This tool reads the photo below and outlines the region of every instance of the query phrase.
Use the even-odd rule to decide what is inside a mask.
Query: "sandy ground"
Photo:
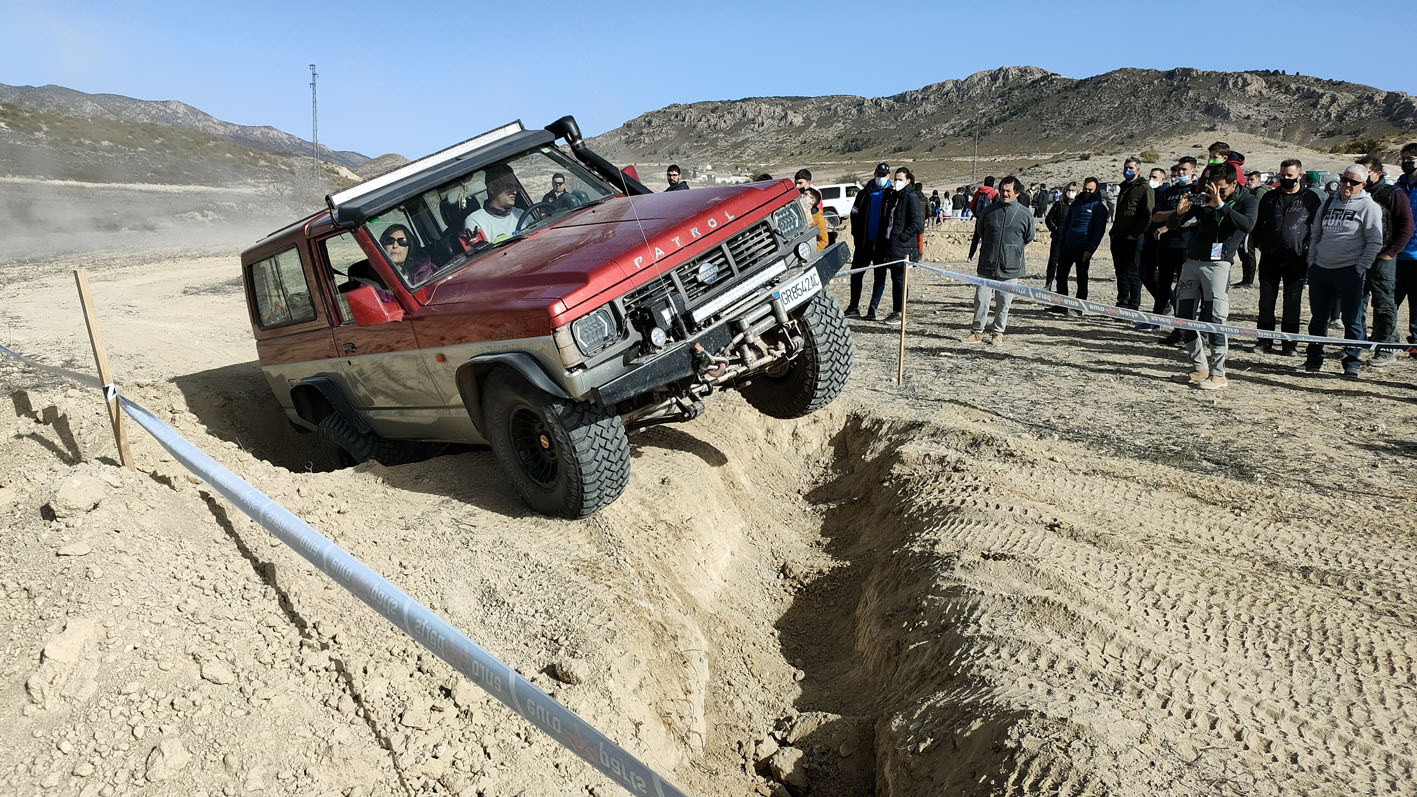
[[[895,330],[858,322],[856,368],[845,396],[826,411],[794,424],[763,419],[734,395],[719,396],[699,421],[634,435],[631,486],[617,503],[583,523],[531,517],[506,488],[488,451],[465,451],[410,465],[320,472],[311,439],[288,428],[260,376],[238,285],[236,248],[163,248],[0,261],[5,343],[49,362],[87,369],[91,360],[69,268],[88,267],[114,370],[126,392],[694,794],[755,794],[1392,794],[1413,792],[1417,710],[1413,461],[1417,454],[1417,361],[1407,360],[1358,383],[1299,371],[1298,362],[1233,347],[1230,390],[1203,394],[1167,381],[1183,368],[1178,351],[1112,322],[1057,317],[1018,303],[1003,347],[961,343],[973,291],[925,276],[912,285],[905,385],[895,385]],[[435,660],[209,493],[134,427],[135,473],[118,468],[103,406],[91,393],[0,359],[0,588],[7,655],[0,664],[0,791],[18,794],[618,794],[613,785]],[[1253,324],[1256,292],[1235,291],[1233,321]],[[958,241],[940,235],[926,254],[958,259]]]

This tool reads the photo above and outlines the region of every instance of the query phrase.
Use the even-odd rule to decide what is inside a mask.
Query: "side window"
[[[252,265],[253,292],[261,326],[267,329],[315,320],[316,316],[309,286],[297,251],[293,247]]]
[[[337,306],[341,324],[354,321],[345,293],[363,284],[371,284],[380,283],[374,270],[370,267],[367,256],[351,232],[345,232],[323,240],[321,244],[324,250],[327,262],[332,272]]]
[[[860,189],[856,186],[847,186],[845,189],[846,193],[846,197],[850,198],[854,198],[858,194]]]
[[[840,198],[840,188],[836,187],[825,187],[821,189],[823,200],[834,200]]]

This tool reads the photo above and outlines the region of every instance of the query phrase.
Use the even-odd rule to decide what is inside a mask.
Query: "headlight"
[[[589,356],[607,348],[621,337],[619,326],[609,305],[605,305],[573,322],[572,331],[575,342],[583,354]]]
[[[806,226],[807,222],[800,207],[800,203],[794,200],[790,204],[779,209],[772,214],[773,223],[781,235],[790,238],[795,236]]]

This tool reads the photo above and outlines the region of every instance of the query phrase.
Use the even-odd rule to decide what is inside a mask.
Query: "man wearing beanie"
[[[1382,210],[1364,189],[1368,175],[1367,167],[1355,163],[1344,171],[1337,193],[1326,200],[1311,225],[1309,243],[1310,335],[1323,336],[1335,305],[1341,310],[1346,340],[1364,340],[1364,332],[1358,317],[1364,294],[1364,278],[1383,246]],[[1359,347],[1346,347],[1342,358],[1344,377],[1355,379],[1360,375]],[[1304,368],[1312,373],[1320,370],[1324,359],[1322,344],[1310,343]]]

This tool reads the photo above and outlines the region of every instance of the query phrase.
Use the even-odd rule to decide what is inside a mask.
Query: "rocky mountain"
[[[593,144],[613,159],[631,161],[731,164],[773,163],[794,158],[799,162],[920,158],[960,158],[972,153],[977,131],[980,155],[1005,154],[1043,160],[1120,147],[1141,150],[1153,140],[1180,133],[1237,131],[1320,148],[1373,137],[1417,133],[1417,100],[1412,95],[1345,82],[1273,71],[1215,72],[1182,67],[1170,70],[1122,69],[1083,79],[1071,79],[1030,65],[994,69],[891,96],[765,97],[671,105],[642,115],[595,139]]]
[[[227,139],[251,149],[281,154],[310,155],[314,146],[308,141],[270,126],[245,126],[223,121],[187,104],[175,100],[147,101],[114,94],[90,94],[55,85],[37,87],[0,84],[0,103],[50,112],[64,116],[184,128]],[[355,151],[334,151],[322,145],[320,151],[323,158],[351,169],[371,159]]]

